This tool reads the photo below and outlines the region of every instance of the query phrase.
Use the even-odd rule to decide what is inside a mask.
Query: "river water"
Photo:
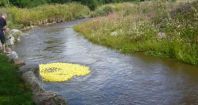
[[[198,105],[198,67],[180,63],[169,59],[163,59],[139,55],[125,55],[111,49],[91,43],[73,30],[72,26],[82,21],[71,22],[65,23],[42,27],[37,27],[25,33],[28,34],[22,37],[22,41],[15,46],[18,53],[27,63],[40,63],[59,62],[76,63],[86,65],[91,68],[91,74],[84,77],[77,77],[69,81],[61,83],[49,83],[43,82],[43,87],[47,90],[56,92],[64,97],[68,101],[69,105]]]

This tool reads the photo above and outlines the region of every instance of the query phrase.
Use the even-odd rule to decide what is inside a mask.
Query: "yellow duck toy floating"
[[[84,76],[89,74],[90,73],[90,69],[89,67],[77,64],[63,63],[51,63],[47,64],[40,64],[39,67],[39,71],[41,76],[44,81],[53,82],[60,82],[67,81],[71,79],[75,76]]]

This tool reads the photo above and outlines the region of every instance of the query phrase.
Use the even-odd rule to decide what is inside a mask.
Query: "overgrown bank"
[[[198,64],[198,19],[198,1],[190,2],[188,3],[184,2],[180,3],[176,2],[158,1],[151,2],[149,1],[144,2],[135,4],[131,3],[111,4],[105,5],[96,9],[92,16],[101,16],[95,18],[90,21],[81,24],[75,27],[75,30],[82,33],[85,37],[94,42],[111,47],[120,51],[126,53],[142,52],[149,55],[175,58],[181,61],[191,64]]]
[[[55,23],[69,21],[76,19],[84,18],[89,16],[90,11],[88,7],[77,3],[69,3],[67,4],[60,4],[46,5],[42,5],[37,7],[26,9],[28,8],[23,8],[11,7],[1,8],[0,11],[2,13],[6,12],[8,14],[9,20],[8,18],[8,23],[9,27],[14,28],[22,28],[30,26],[46,24],[51,23]]]
[[[20,78],[20,77],[17,71],[19,69],[14,65],[10,64],[7,57],[4,55],[2,55],[0,54],[0,87],[0,105],[33,105],[32,98],[31,100],[32,94],[29,88],[26,87],[23,82]]]

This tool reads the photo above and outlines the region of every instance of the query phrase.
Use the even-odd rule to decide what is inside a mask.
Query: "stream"
[[[79,20],[70,22],[34,28],[34,29],[27,31],[25,36],[22,37],[22,41],[15,46],[15,49],[19,56],[27,62],[25,63],[43,63],[58,62],[75,63],[89,66],[91,68],[91,72],[88,76],[80,77],[76,77],[69,81],[58,83],[53,83],[43,82],[43,87],[47,90],[56,92],[64,97],[70,105],[198,105],[198,67],[180,63],[171,59],[165,59],[154,57],[145,56],[140,54],[128,55],[122,54],[114,50],[98,45],[92,43],[87,40],[81,35],[73,30],[71,27],[86,20]]]

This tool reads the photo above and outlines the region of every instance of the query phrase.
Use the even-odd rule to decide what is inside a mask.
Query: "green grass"
[[[32,98],[32,94],[30,90],[24,84],[21,80],[17,71],[18,70],[16,66],[12,65],[4,55],[0,55],[0,105],[33,105]]]
[[[78,3],[68,3],[66,4],[50,4],[42,5],[32,8],[22,8],[12,7],[0,8],[0,13],[2,12],[6,12],[8,15],[8,26],[11,28],[23,28],[29,26],[34,26],[41,25],[49,23],[56,23],[70,21],[76,19],[84,18],[89,16],[90,11],[88,7],[80,4]]]
[[[98,8],[95,12],[93,12],[94,16],[98,16],[93,19],[87,22],[81,24],[74,27],[75,30],[81,33],[88,39],[96,43],[104,45],[118,50],[124,53],[129,53],[142,52],[148,55],[163,57],[168,57],[173,58],[186,63],[193,64],[198,64],[198,7],[198,1],[188,3],[184,2],[172,2],[162,1],[148,1],[134,4],[130,3],[109,4]],[[160,38],[158,33],[164,33],[165,37]]]

